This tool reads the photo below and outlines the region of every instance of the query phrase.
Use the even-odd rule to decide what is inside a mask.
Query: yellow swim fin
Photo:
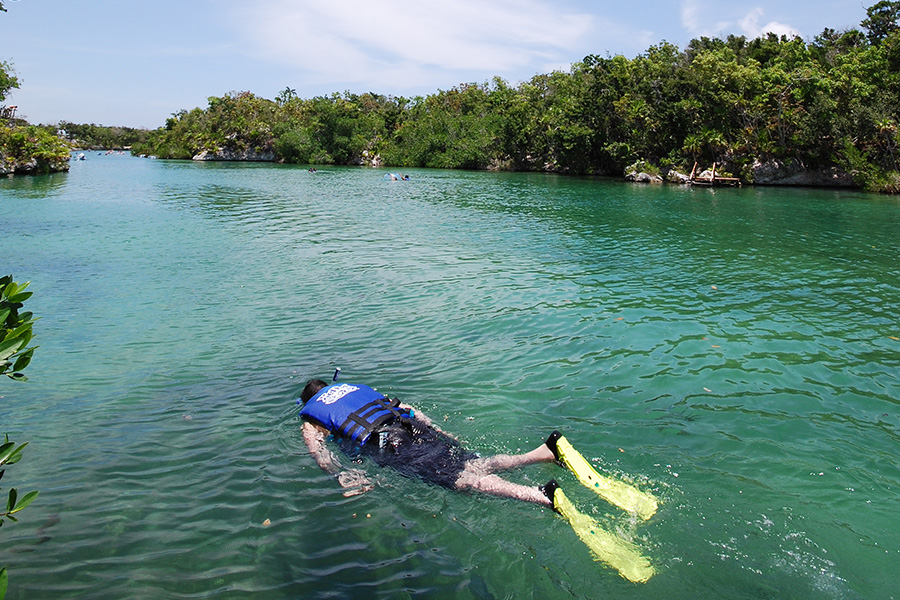
[[[644,492],[625,482],[601,475],[589,463],[571,444],[564,436],[554,432],[547,441],[547,445],[553,450],[558,460],[571,470],[582,484],[596,492],[600,497],[624,510],[637,515],[643,520],[647,520],[655,514],[658,504],[656,497],[648,492]]]
[[[561,489],[556,488],[553,494],[553,505],[555,510],[565,517],[579,538],[587,545],[598,560],[604,562],[617,570],[624,578],[636,583],[643,583],[649,580],[655,571],[648,558],[642,555],[636,546],[601,528],[595,519],[578,511]]]

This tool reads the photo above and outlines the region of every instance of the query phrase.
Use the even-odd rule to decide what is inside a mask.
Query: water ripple
[[[216,165],[125,159],[84,161],[66,177],[0,183],[22,254],[15,271],[31,278],[40,347],[26,387],[4,388],[0,419],[13,438],[31,441],[26,458],[6,475],[42,494],[20,523],[4,529],[12,577],[9,598],[95,598],[572,597],[888,597],[899,540],[893,529],[900,388],[900,269],[896,261],[900,206],[882,198],[815,191],[646,188],[546,175],[415,171],[411,182],[386,182],[380,171],[259,165]],[[481,454],[529,451],[559,427],[598,468],[656,492],[663,502],[652,522],[639,525],[599,501],[557,465],[536,465],[508,477],[531,486],[556,477],[580,507],[649,551],[659,574],[638,589],[594,562],[563,520],[537,507],[435,488],[363,462],[377,486],[367,494],[347,498],[304,450],[294,399],[308,377],[330,375],[335,366],[419,407]]]

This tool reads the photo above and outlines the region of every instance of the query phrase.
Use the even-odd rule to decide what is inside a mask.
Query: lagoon
[[[10,568],[9,598],[661,598],[894,598],[900,545],[896,519],[900,479],[900,202],[895,198],[844,191],[766,188],[696,189],[539,174],[412,170],[409,182],[390,182],[376,169],[180,162],[91,154],[65,174],[0,180],[5,273],[31,283],[37,350],[25,382],[0,386],[0,431],[29,446],[2,484],[42,492],[37,501],[2,529],[0,562]],[[364,463],[377,487],[350,499],[304,450],[294,400],[308,377],[328,377],[338,365],[344,380],[367,383],[416,405],[481,454],[530,450],[557,428],[602,471],[633,482],[661,497],[659,513],[640,525],[584,489],[557,465],[534,465],[509,477],[533,486],[555,477],[579,508],[643,549],[658,571],[647,584],[632,584],[592,558],[563,519],[533,505],[440,489]]]

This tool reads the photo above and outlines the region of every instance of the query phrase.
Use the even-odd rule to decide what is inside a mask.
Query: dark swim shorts
[[[450,489],[455,488],[455,483],[465,467],[465,462],[478,457],[476,453],[463,449],[457,441],[442,433],[413,419],[412,426],[395,423],[382,428],[372,434],[371,441],[362,448],[362,454],[371,457],[378,465],[391,467],[406,476],[418,478],[430,483]]]

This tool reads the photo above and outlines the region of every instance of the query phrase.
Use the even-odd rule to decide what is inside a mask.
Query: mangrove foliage
[[[3,102],[11,91],[20,87],[20,82],[9,62],[0,61],[0,175],[15,173],[44,173],[52,171],[67,170],[70,153],[70,146],[50,128],[35,126],[15,118],[15,107],[4,106]]]
[[[771,34],[752,40],[739,36],[694,39],[683,49],[664,41],[636,57],[590,55],[563,71],[541,74],[514,86],[498,77],[489,82],[464,84],[423,97],[406,98],[372,93],[346,93],[303,99],[288,87],[271,101],[246,91],[209,98],[208,107],[175,112],[162,127],[134,144],[134,153],[184,159],[274,160],[307,164],[381,164],[386,166],[555,171],[576,174],[622,174],[625,167],[641,160],[664,171],[714,163],[752,182],[752,164],[769,161],[786,161],[808,168],[834,168],[851,175],[858,186],[888,191],[900,191],[897,161],[900,111],[900,2],[882,1],[869,8],[860,28],[843,31],[827,29],[810,41]]]

